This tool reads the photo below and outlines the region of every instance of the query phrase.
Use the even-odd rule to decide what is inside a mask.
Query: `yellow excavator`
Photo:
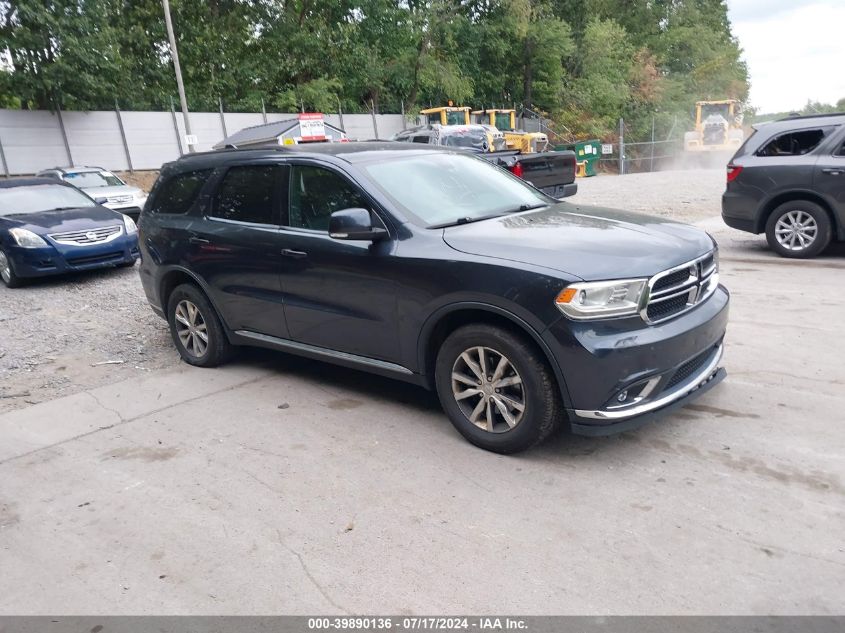
[[[684,134],[684,150],[691,153],[710,152],[729,152],[737,150],[744,140],[744,133],[742,127],[742,115],[739,101],[732,99],[712,101],[698,101],[695,105],[695,129]]]
[[[476,117],[476,123],[493,126],[503,133],[507,148],[527,153],[543,152],[549,149],[548,135],[540,132],[526,132],[516,129],[516,109],[493,109],[474,110],[472,114]]]

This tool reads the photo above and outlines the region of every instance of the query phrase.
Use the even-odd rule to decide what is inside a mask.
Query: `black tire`
[[[183,284],[176,287],[171,293],[167,303],[167,316],[173,341],[180,355],[185,362],[198,367],[215,367],[224,363],[231,357],[234,349],[227,337],[221,322],[215,310],[203,292],[194,284]],[[192,305],[196,308],[200,318],[195,323],[195,332],[198,337],[200,320],[204,325],[203,331],[207,337],[204,350],[201,347],[203,342],[199,342],[200,348],[192,349],[197,338],[188,333],[189,341],[186,345],[180,337],[180,331],[184,332],[185,326],[180,324],[177,329],[177,311],[181,306],[183,314]]]
[[[832,228],[830,218],[824,209],[814,202],[803,200],[795,200],[779,205],[770,215],[766,224],[766,238],[771,249],[781,256],[789,258],[809,258],[817,256],[827,247],[832,238]],[[812,220],[798,224],[802,236],[796,236],[794,249],[780,241],[788,241],[791,234],[783,232],[786,226],[792,224],[793,219],[806,219],[808,215]],[[815,223],[814,230],[809,229]],[[781,240],[777,239],[780,234]]]
[[[16,274],[14,268],[14,264],[2,248],[0,252],[4,261],[8,262],[8,269],[5,274],[0,274],[0,278],[6,287],[11,288],[18,288],[25,285],[25,280]]]
[[[506,329],[485,324],[463,326],[448,336],[438,351],[435,370],[435,382],[439,398],[445,412],[456,429],[470,442],[489,451],[505,454],[520,452],[540,443],[558,429],[564,415],[556,380],[544,357],[529,340]],[[490,392],[462,398],[460,405],[455,393],[466,383],[453,381],[453,370],[460,365],[472,370],[461,358],[463,353],[485,347],[485,356],[493,359],[487,372],[503,357],[512,366],[513,374],[522,381],[516,394],[510,392],[509,402],[521,399],[524,409],[517,423],[509,428],[501,412],[494,406],[490,412],[484,407],[480,423],[489,427],[489,414],[498,421],[494,426],[495,431],[482,428],[470,420],[472,413],[468,411],[484,399],[494,400],[498,397]],[[466,387],[470,390],[480,391],[486,387],[493,388],[496,382]],[[459,370],[461,376],[471,375],[470,371]]]

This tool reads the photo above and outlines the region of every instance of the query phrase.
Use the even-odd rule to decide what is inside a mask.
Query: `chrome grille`
[[[61,244],[72,245],[87,245],[105,243],[113,240],[120,236],[122,232],[122,227],[118,225],[101,227],[93,229],[73,231],[51,234],[48,236],[54,241]]]
[[[706,255],[687,263],[659,273],[651,278],[648,283],[648,299],[640,314],[647,323],[658,323],[682,314],[711,296],[718,286],[718,261],[716,250]]]
[[[117,204],[128,203],[132,201],[132,195],[122,195],[120,196],[113,196],[107,198],[107,202],[113,204]]]

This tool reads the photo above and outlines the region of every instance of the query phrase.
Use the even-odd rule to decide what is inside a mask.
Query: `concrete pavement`
[[[845,571],[845,335],[845,257],[841,252],[810,262],[790,262],[769,254],[758,238],[729,231],[716,221],[706,224],[722,243],[722,279],[734,295],[725,363],[730,376],[721,386],[671,417],[633,433],[607,438],[558,437],[538,449],[516,457],[495,456],[468,445],[451,427],[432,394],[401,383],[279,354],[250,351],[237,363],[215,371],[183,367],[0,415],[0,614],[524,613],[529,614],[842,614]]]

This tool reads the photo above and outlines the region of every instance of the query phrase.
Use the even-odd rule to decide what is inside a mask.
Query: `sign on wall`
[[[300,139],[303,141],[321,141],[326,140],[323,113],[300,113],[298,117],[300,129]]]

